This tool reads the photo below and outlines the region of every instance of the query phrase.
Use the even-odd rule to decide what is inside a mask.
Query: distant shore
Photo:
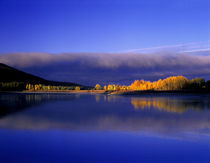
[[[11,93],[87,93],[100,94],[117,95],[136,95],[153,94],[191,94],[210,94],[210,90],[136,90],[116,91],[98,90],[45,90],[36,90],[38,91],[30,90],[26,90],[22,91],[0,91],[2,93],[6,92]]]
[[[0,93],[92,93],[103,94],[108,93],[104,90],[45,90],[47,91],[43,90],[36,90],[38,91],[30,90],[25,90],[23,91],[0,91]]]
[[[29,90],[21,91],[24,93],[98,93],[102,94],[106,92],[105,90],[46,90],[48,91],[42,90],[33,91]]]
[[[111,95],[141,95],[150,93],[153,94],[171,94],[169,93],[178,94],[190,94],[188,93],[197,94],[210,94],[210,91],[208,90],[138,90],[134,91],[118,91],[110,92]]]

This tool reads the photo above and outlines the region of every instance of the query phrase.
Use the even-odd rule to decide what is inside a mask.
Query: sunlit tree
[[[81,87],[77,86],[76,85],[75,90],[80,90],[80,88]]]
[[[96,84],[95,89],[97,90],[101,90],[101,86],[98,84]]]

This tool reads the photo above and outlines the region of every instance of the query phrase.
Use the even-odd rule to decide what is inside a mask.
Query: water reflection
[[[205,100],[191,99],[182,99],[170,97],[157,97],[155,98],[132,98],[131,102],[134,107],[135,110],[143,109],[144,110],[149,110],[153,108],[157,109],[160,111],[164,111],[174,113],[180,113],[180,114],[186,111],[191,109],[197,111],[201,111],[205,109],[206,107],[209,108],[209,102]]]
[[[31,129],[35,130],[43,129],[75,130],[90,131],[103,130],[126,131],[144,131],[165,134],[184,132],[195,132],[210,133],[210,109],[210,103],[209,96],[184,96],[160,97],[156,96],[138,97],[97,95],[83,94],[0,94],[0,103],[1,109],[0,128]],[[175,113],[181,113],[179,114],[173,114]]]
[[[0,93],[0,117],[20,111],[33,106],[40,105],[40,104],[45,103],[49,101],[62,100],[70,100],[78,98],[78,94],[77,96],[68,96],[68,94],[59,94],[41,93],[36,93],[38,94],[32,93]]]

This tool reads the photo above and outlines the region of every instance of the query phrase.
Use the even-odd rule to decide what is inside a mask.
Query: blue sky
[[[178,0],[174,1],[168,0],[147,0],[143,1],[137,0],[70,0],[66,1],[56,0],[0,0],[0,45],[1,43],[0,53],[17,52],[47,52],[51,53],[72,52],[120,52],[135,49],[169,45],[184,44],[194,42],[208,42],[210,34],[210,1],[206,0]]]
[[[19,69],[45,78],[50,80],[69,81],[87,85],[93,85],[97,83],[104,84],[112,83],[129,84],[137,79],[151,80],[152,81],[175,75],[183,75],[189,78],[202,77],[209,81],[210,77],[210,0],[204,0],[112,0],[24,0],[0,0],[0,62],[13,66]]]

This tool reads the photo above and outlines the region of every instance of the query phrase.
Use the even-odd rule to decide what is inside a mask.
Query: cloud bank
[[[210,80],[210,51],[204,49],[191,52],[170,50],[161,50],[150,53],[129,52],[117,53],[64,53],[60,54],[38,53],[16,53],[0,54],[0,62],[43,77],[53,80],[60,80],[77,82],[94,85],[98,82],[105,84],[111,82],[128,84],[136,79],[154,80],[172,75],[183,75],[190,78],[195,77],[203,77]]]

